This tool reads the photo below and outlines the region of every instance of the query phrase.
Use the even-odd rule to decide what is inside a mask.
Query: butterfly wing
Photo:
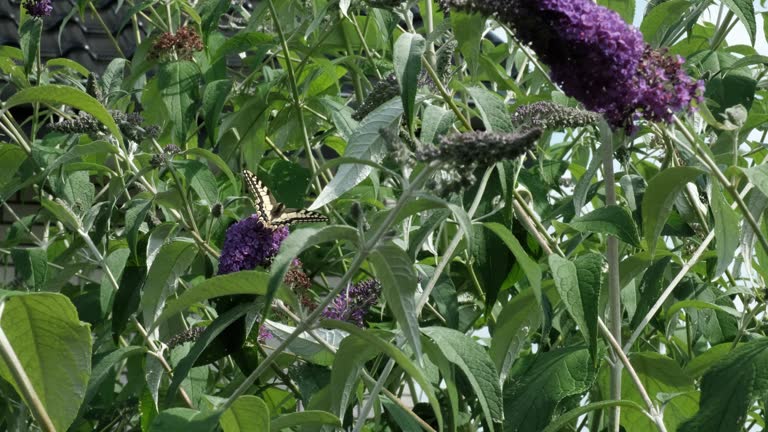
[[[282,226],[291,225],[297,223],[307,223],[328,221],[327,217],[319,213],[302,209],[289,209],[284,211],[281,215],[272,220],[273,226]]]
[[[274,206],[274,199],[266,186],[249,170],[243,170],[243,175],[246,185],[254,200],[256,207],[256,209],[262,221],[270,225]]]

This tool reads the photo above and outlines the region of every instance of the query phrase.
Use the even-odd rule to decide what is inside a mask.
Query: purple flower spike
[[[673,112],[689,109],[692,100],[702,101],[702,84],[689,77],[682,68],[682,58],[669,56],[664,52],[651,49],[644,41],[640,32],[623,21],[619,14],[590,0],[443,0],[447,6],[495,16],[498,21],[508,24],[523,43],[529,44],[541,60],[550,67],[551,77],[568,95],[578,100],[589,110],[601,113],[613,127],[631,129],[633,118],[642,117],[652,121],[671,121]]]
[[[50,16],[53,10],[52,1],[50,0],[26,0],[23,5],[29,15],[39,18],[46,16]]]
[[[235,223],[227,229],[226,236],[219,263],[219,274],[226,274],[244,270],[250,270],[260,266],[267,267],[278,251],[283,240],[288,236],[289,232],[286,227],[281,227],[274,230],[264,227],[258,215],[253,215]]]
[[[371,307],[377,303],[381,290],[381,286],[378,280],[370,280],[362,281],[348,287],[348,289],[339,294],[325,309],[321,315],[325,318],[349,322],[360,327],[364,327],[364,319]]]

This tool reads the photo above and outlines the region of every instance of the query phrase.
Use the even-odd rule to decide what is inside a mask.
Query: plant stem
[[[450,261],[462,238],[461,229],[454,236],[449,245],[443,254],[443,258],[438,264],[433,275],[419,298],[415,311],[416,315],[419,316],[438,280]],[[485,172],[481,180],[473,202],[468,212],[468,216],[472,218],[478,207],[494,168],[490,167]]]
[[[678,284],[688,273],[692,267],[696,264],[707,249],[712,240],[715,238],[715,232],[713,229],[702,242],[686,263],[682,267],[678,273],[662,293],[661,295],[646,314],[625,344],[623,350],[626,354],[642,333],[647,325],[659,310],[668,297],[669,297]],[[742,196],[745,196],[751,188],[749,184],[742,192]],[[734,208],[735,204],[730,207]]]
[[[426,59],[422,57],[422,64],[440,92],[444,100],[462,123],[467,130],[471,131],[472,128],[471,124],[458,107],[450,93],[446,89],[434,69]]]
[[[627,357],[622,350],[620,344],[613,336],[602,320],[598,318],[598,327],[601,332],[613,349],[613,351],[620,361],[626,368],[629,374],[648,409],[652,419],[656,425],[659,432],[666,432],[666,427],[663,421],[663,415],[653,403],[648,394],[642,382]]]
[[[324,299],[319,303],[314,311],[304,320],[299,323],[294,331],[268,356],[258,366],[241,384],[233,393],[219,408],[223,412],[230,408],[237,398],[245,393],[277,357],[301,334],[313,326],[320,317],[326,306],[338,295],[344,290],[367,257],[378,244],[393,223],[399,212],[415,192],[431,175],[435,168],[431,165],[425,168],[403,192],[400,198],[377,230],[361,247],[350,265],[348,270],[340,280],[336,288],[328,293]]]
[[[19,358],[15,353],[11,344],[0,325],[0,355],[7,367],[16,384],[18,389],[41,429],[46,432],[56,432],[56,429],[23,367]],[[0,319],[5,307],[5,299],[0,299]]]
[[[618,240],[615,236],[609,235],[607,241],[608,287],[610,310],[610,332],[617,345],[621,346],[622,313],[620,295],[619,260]],[[603,172],[606,206],[617,205],[615,185],[615,177],[613,167],[613,133],[605,121],[600,121],[600,133],[603,144]],[[610,398],[614,400],[621,400],[622,368],[622,363],[615,358],[611,367],[610,384]],[[618,432],[620,428],[620,406],[616,405],[609,414],[609,429]]]
[[[715,177],[730,194],[743,214],[745,219],[754,231],[755,235],[766,253],[768,253],[768,241],[760,228],[759,224],[755,219],[736,188],[725,176],[714,161],[709,156],[706,152],[700,151],[696,139],[684,124],[675,116],[674,121],[686,138],[694,148],[689,148],[675,137],[671,136],[677,143],[696,156],[703,164],[707,166]]]
[[[112,286],[115,291],[119,290],[119,285],[115,277],[106,263],[105,258],[101,253],[93,242],[88,233],[79,228],[77,232],[100,263]],[[163,356],[161,348],[158,346],[135,316],[132,319],[139,332],[143,337],[147,345],[169,375],[172,376],[172,369]],[[187,405],[191,408],[194,408],[193,403],[183,388],[179,388],[179,392]]]
[[[302,135],[304,147],[309,163],[311,172],[317,184],[318,190],[322,189],[319,184],[319,180],[315,176],[317,168],[317,164],[312,151],[310,139],[308,134],[306,122],[302,108],[303,102],[301,101],[295,74],[292,62],[290,58],[290,51],[284,34],[274,5],[273,0],[267,0],[267,4],[273,19],[275,27],[281,43],[284,56],[289,83]]]

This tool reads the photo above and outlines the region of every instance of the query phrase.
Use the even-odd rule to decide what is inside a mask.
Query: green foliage
[[[542,119],[540,137],[516,159],[478,162],[494,151],[499,134],[531,134],[520,113],[543,107],[560,114],[583,108],[531,45],[520,45],[519,28],[491,9],[517,1],[448,1],[468,8],[444,10],[446,1],[299,0],[247,2],[178,0],[119,2],[123,31],[114,34],[119,44],[138,31],[141,41],[130,58],[110,59],[100,75],[69,58],[48,59],[47,33],[70,29],[21,12],[18,47],[0,46],[0,194],[5,229],[0,230],[0,430],[143,431],[533,431],[746,431],[766,418],[764,311],[768,273],[768,155],[763,138],[768,127],[765,38],[752,0],[597,1],[635,23],[647,44],[685,58],[684,70],[706,89],[696,111],[676,114],[670,123],[633,119],[633,128],[611,130],[606,122],[576,127]],[[452,139],[462,144],[464,162],[449,166],[430,157]],[[256,223],[264,211],[302,221],[274,231]],[[53,2],[57,15],[91,20],[89,1],[79,1],[71,13],[62,2]],[[745,29],[751,44],[735,45],[734,27]],[[261,181],[246,186],[240,174],[245,167]],[[560,54],[578,63],[573,50],[565,46]]]

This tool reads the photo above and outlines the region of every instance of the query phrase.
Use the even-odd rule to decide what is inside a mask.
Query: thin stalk
[[[79,228],[77,232],[96,258],[100,263],[103,270],[107,276],[112,286],[115,291],[119,290],[119,284],[108,266],[104,257],[93,242],[88,233]],[[145,342],[155,356],[169,375],[172,376],[172,368],[165,359],[162,354],[162,350],[158,346],[135,316],[133,316],[132,320],[138,331],[143,337]],[[193,403],[183,388],[179,388],[179,392],[185,402],[190,408],[194,408]]]
[[[238,397],[246,393],[253,384],[276,358],[302,333],[313,326],[318,320],[326,306],[347,287],[352,278],[368,256],[378,244],[393,223],[399,212],[415,192],[431,175],[436,167],[428,166],[416,177],[409,187],[404,190],[402,195],[394,207],[389,213],[377,231],[363,244],[350,265],[348,270],[341,279],[335,289],[330,292],[317,306],[315,310],[304,320],[300,322],[294,331],[268,356],[260,364],[241,384],[233,393],[220,407],[220,411],[226,411]]]
[[[627,370],[641,395],[649,409],[649,413],[656,423],[657,427],[660,432],[666,432],[660,412],[653,404],[648,396],[648,393],[639,379],[636,372],[614,337],[605,325],[601,318],[598,317],[598,325],[603,336],[609,343],[615,352],[618,359]],[[536,228],[534,223],[530,219],[527,213],[522,209],[516,207],[528,205],[524,203],[519,203],[515,201],[516,213],[528,230],[537,240],[542,248],[547,254],[551,254],[555,253]],[[560,252],[559,256],[564,256]]]
[[[467,130],[472,130],[471,124],[458,107],[453,98],[443,85],[435,70],[426,59],[422,58],[422,64],[438,89],[444,100],[449,106]]]
[[[361,79],[357,71],[357,68],[351,68],[351,72],[354,91],[356,100],[362,103],[364,99],[364,94]],[[344,41],[348,57],[350,57],[350,62],[353,59],[354,51],[350,41],[350,39],[344,26],[342,25],[341,33]]]
[[[672,135],[672,137],[677,143],[681,145],[693,154],[710,169],[717,179],[733,198],[737,206],[743,214],[746,221],[751,227],[764,250],[768,253],[768,242],[757,221],[752,214],[736,188],[725,176],[714,161],[709,156],[706,152],[700,151],[696,139],[680,120],[675,115],[674,121],[686,138],[694,148],[694,150],[690,149]]]
[[[622,314],[620,292],[618,239],[610,234],[607,239],[608,287],[610,310],[609,322],[610,326],[610,333],[620,347],[621,341]],[[607,205],[617,205],[615,183],[615,176],[613,168],[613,133],[608,125],[603,121],[600,125],[601,137],[603,144],[603,171],[605,195],[605,203]],[[622,368],[622,363],[615,360],[611,368],[610,381],[610,397],[614,400],[621,400]],[[609,418],[609,429],[618,432],[620,428],[620,407],[616,406],[611,411]]]
[[[312,151],[310,139],[308,133],[300,96],[292,62],[290,58],[290,51],[284,34],[274,5],[273,0],[268,0],[267,4],[282,46],[290,88],[293,98],[302,135],[304,147],[309,163],[312,175],[316,176],[317,164]],[[315,181],[319,191],[320,189],[319,180],[315,176]]]
[[[622,350],[620,344],[613,336],[601,319],[598,319],[598,326],[601,333],[609,343],[613,349],[613,351],[618,357],[621,362],[626,368],[629,374],[648,409],[650,416],[656,425],[659,432],[666,432],[666,427],[663,421],[663,415],[657,407],[653,403],[648,393],[638,375],[632,366],[629,360]]]
[[[392,393],[388,389],[384,388],[381,391],[415,420],[428,432],[436,432],[433,428],[416,414],[401,400],[399,396]],[[324,339],[319,336],[312,330],[307,330],[307,333],[325,349],[329,352],[333,354],[337,352],[336,348],[328,344]],[[296,322],[300,322],[301,319],[281,303],[277,303],[283,312]],[[375,385],[376,381],[364,367],[362,373],[364,380],[370,384]]]
[[[433,275],[419,298],[416,309],[416,315],[419,316],[423,308],[427,302],[432,291],[436,285],[437,281],[451,260],[454,252],[462,238],[462,234],[460,230],[454,236],[446,250],[444,251],[443,258],[438,264]],[[473,202],[468,212],[468,216],[472,218],[477,210],[491,175],[493,171],[493,167],[489,167],[485,172],[481,180]]]
[[[0,325],[0,357],[2,358],[15,382],[19,391],[26,402],[33,416],[43,431],[48,432],[56,432],[56,429],[31,382],[25,370],[3,330]],[[5,299],[0,299],[0,319],[5,306]]]
[[[95,7],[92,2],[87,2],[93,14],[96,18],[107,35],[113,45],[119,54],[121,58],[126,58],[126,57],[120,46],[118,42],[115,38],[111,31],[102,18],[100,14]]]
[[[369,393],[368,399],[358,414],[358,419],[352,432],[360,432],[364,426],[369,413],[373,407],[374,402],[381,391],[385,382],[389,376],[395,364],[395,360],[390,358],[384,368],[379,378],[376,382],[373,388]]]

